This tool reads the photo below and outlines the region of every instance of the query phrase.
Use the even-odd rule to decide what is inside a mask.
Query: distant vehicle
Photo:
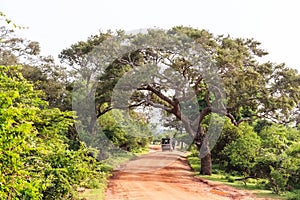
[[[174,144],[173,139],[169,138],[162,138],[161,141],[161,147],[162,151],[173,151],[174,147]]]

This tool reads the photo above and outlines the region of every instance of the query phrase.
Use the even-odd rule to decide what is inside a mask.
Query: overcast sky
[[[30,27],[28,30],[22,30],[24,36],[28,39],[40,42],[43,54],[57,56],[61,50],[68,47],[72,44],[84,39],[93,34],[97,34],[100,30],[105,31],[109,29],[113,30],[120,29],[127,31],[155,27],[167,29],[179,25],[190,26],[196,28],[208,30],[216,35],[224,34],[228,34],[234,37],[253,38],[261,42],[263,48],[267,50],[270,54],[266,59],[278,63],[285,62],[289,67],[296,68],[300,71],[299,51],[300,43],[300,31],[299,26],[300,14],[297,0],[186,0],[182,1],[170,0],[153,0],[149,1],[137,0],[87,0],[83,1],[75,0],[0,0],[0,11],[3,12],[18,25]]]

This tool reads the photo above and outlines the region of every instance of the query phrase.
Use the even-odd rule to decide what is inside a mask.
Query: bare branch
[[[135,104],[132,104],[128,107],[131,108],[132,108],[140,106],[146,103],[148,101],[145,100],[141,100],[141,101]]]
[[[98,111],[99,111],[96,116],[98,118],[103,115],[107,112],[113,109],[112,108],[110,105],[109,107],[107,107],[103,110],[101,111],[99,108]]]
[[[253,117],[261,118],[261,116],[259,116],[256,114],[254,114],[246,118],[241,119],[238,121],[236,121],[236,120],[232,114],[231,113],[227,113],[226,115],[231,121],[235,126],[240,126],[238,125],[245,121],[252,121],[254,120]]]
[[[200,75],[195,83],[194,88],[195,93],[198,94],[203,90],[201,89],[200,91],[200,88],[198,86],[203,79],[202,75],[201,77]]]
[[[155,103],[151,101],[147,101],[147,105],[148,104],[156,108],[159,108],[164,110],[170,113],[173,113],[172,110],[173,112],[173,109],[163,105]]]
[[[238,124],[236,120],[232,114],[231,113],[227,113],[226,115],[231,121],[235,126],[238,126]]]

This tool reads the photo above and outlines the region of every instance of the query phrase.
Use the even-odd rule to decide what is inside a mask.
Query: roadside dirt
[[[112,176],[109,181],[108,188],[105,194],[105,200],[165,200],[169,199],[176,200],[238,200],[247,200],[258,199],[251,194],[244,191],[240,190],[214,182],[194,177],[193,173],[187,163],[185,154],[177,151],[169,152],[162,152],[159,147],[153,145],[151,152],[127,163],[114,171]]]

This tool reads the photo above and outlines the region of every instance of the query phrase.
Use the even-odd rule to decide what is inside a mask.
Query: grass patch
[[[286,195],[287,199],[290,200],[300,200],[300,189],[296,190],[292,191],[294,192],[288,192]]]
[[[249,190],[258,197],[264,198],[281,199],[285,199],[284,196],[280,196],[275,194],[270,190],[264,189],[264,186],[259,184],[258,182],[262,180],[261,179],[255,180],[248,180],[246,184],[242,181],[237,181],[235,180],[243,177],[239,176],[232,176],[225,173],[223,174],[212,174],[211,176],[197,175],[200,177],[209,180],[215,181],[241,190]]]
[[[195,172],[195,175],[205,179],[221,183],[225,185],[231,186],[238,189],[245,190],[251,190],[251,193],[255,194],[258,197],[264,198],[281,199],[287,199],[287,194],[285,195],[280,196],[275,194],[270,190],[268,190],[264,188],[265,186],[266,180],[262,179],[247,179],[246,183],[240,180],[235,180],[237,179],[241,179],[244,177],[234,174],[230,174],[226,173],[218,168],[218,167],[214,165],[213,168],[213,172],[212,176],[200,175],[199,170],[200,172],[200,160],[197,155],[193,154],[191,154],[187,156],[188,163]],[[291,193],[290,196],[294,196],[294,193]],[[300,200],[300,199],[294,199],[296,200]]]
[[[79,197],[80,199],[93,200],[100,200],[104,199],[104,195],[105,187],[98,189],[87,189],[83,192],[79,193]]]
[[[188,159],[189,164],[191,167],[195,172],[199,172],[200,171],[199,158],[192,156],[188,155],[190,156],[187,156],[187,161]]]

